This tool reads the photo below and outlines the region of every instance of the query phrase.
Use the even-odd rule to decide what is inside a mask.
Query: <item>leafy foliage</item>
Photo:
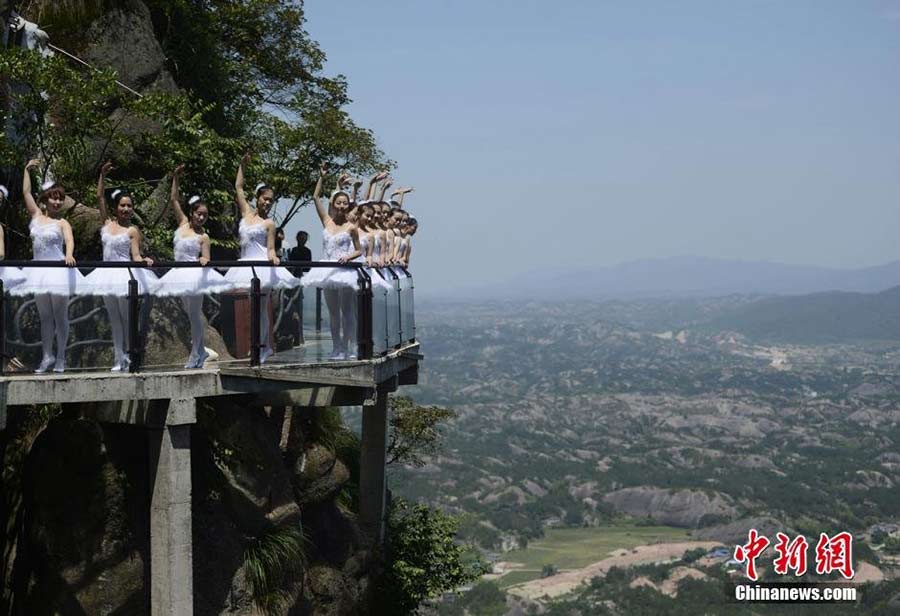
[[[289,604],[290,598],[287,590],[299,582],[306,566],[305,538],[299,524],[289,524],[266,529],[244,552],[244,572],[252,595],[257,606],[265,613],[279,613]]]
[[[467,561],[467,550],[454,541],[457,529],[457,519],[440,511],[421,504],[411,504],[403,500],[395,500],[389,516],[385,552],[385,571],[379,582],[378,592],[373,593],[378,603],[375,607],[376,613],[397,615],[411,614],[424,602],[477,580],[488,568],[480,559]]]
[[[60,57],[46,59],[22,50],[4,52],[0,58],[0,73],[12,83],[9,108],[2,112],[17,119],[19,139],[0,142],[0,165],[17,170],[36,153],[75,199],[91,205],[97,167],[109,157],[119,166],[112,182],[130,189],[138,204],[138,219],[156,254],[167,255],[171,241],[161,216],[167,199],[166,174],[182,162],[188,168],[182,188],[185,193],[202,195],[211,207],[210,234],[216,247],[235,247],[232,228],[234,212],[233,178],[239,157],[249,149],[255,155],[248,171],[248,185],[264,179],[282,200],[272,216],[283,227],[310,198],[321,161],[337,170],[360,174],[392,165],[377,146],[374,133],[355,124],[347,112],[347,82],[342,76],[328,77],[323,72],[325,54],[303,29],[305,21],[302,2],[287,0],[148,0],[153,26],[180,92],[145,92],[141,98],[116,87],[114,71],[76,68]],[[108,4],[102,0],[68,0],[64,3],[33,0],[22,7],[24,14],[47,24],[52,38],[65,28],[64,42],[77,51],[95,42],[76,38]],[[15,187],[14,177],[5,182]],[[153,190],[162,179],[161,190]]]
[[[425,459],[439,451],[441,440],[440,424],[456,417],[456,411],[436,406],[420,406],[411,398],[404,396],[395,396],[390,399],[390,442],[388,448],[388,465],[398,462],[420,467],[425,465]]]

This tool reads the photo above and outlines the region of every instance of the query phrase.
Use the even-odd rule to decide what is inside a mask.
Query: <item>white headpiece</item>
[[[1,185],[0,186],[0,194],[4,199],[8,199],[9,194],[8,190],[5,186]]]
[[[115,201],[120,194],[122,194],[123,190],[121,189],[115,189],[111,194],[111,199]]]
[[[188,201],[188,205],[193,206],[193,205],[201,200],[201,197],[197,195],[193,195]]]
[[[53,188],[57,185],[57,182],[53,180],[47,180],[42,184],[41,189],[42,192],[45,192]]]
[[[258,196],[261,190],[265,189],[270,188],[265,182],[262,182],[257,185],[254,191],[254,194]]]

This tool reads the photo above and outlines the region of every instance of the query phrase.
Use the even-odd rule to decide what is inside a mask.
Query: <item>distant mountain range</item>
[[[710,320],[707,325],[715,329],[735,330],[752,338],[808,344],[859,341],[900,341],[900,286],[877,293],[828,292],[799,296],[768,297],[729,309]]]
[[[798,295],[830,291],[843,291],[869,293],[878,292],[900,284],[900,261],[860,269],[840,269],[769,262],[729,260],[690,256],[636,260],[608,267],[535,271],[492,286],[468,289],[455,296],[462,298],[559,300],[585,298],[596,299],[617,299],[691,297],[711,297],[735,294]]]

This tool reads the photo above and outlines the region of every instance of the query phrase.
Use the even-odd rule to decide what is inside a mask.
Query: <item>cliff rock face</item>
[[[195,612],[199,616],[250,614],[319,615],[363,613],[373,562],[363,543],[352,509],[353,462],[336,455],[326,433],[316,426],[317,413],[310,409],[293,409],[294,423],[284,421],[284,409],[265,410],[247,398],[239,404],[226,400],[205,402],[198,410],[198,422],[192,429],[193,528]],[[105,425],[81,418],[78,407],[51,413],[42,426],[16,430],[14,419],[9,430],[0,433],[0,455],[4,481],[0,488],[0,518],[3,522],[0,615],[149,615],[149,513],[150,475],[147,430],[141,427]],[[138,91],[177,89],[156,36],[148,6],[139,0],[112,3],[85,31],[77,53],[95,66],[117,70],[121,82]],[[187,356],[188,323],[177,300],[156,301],[147,324],[147,363],[173,363]],[[95,209],[69,203],[79,256],[99,254],[98,230],[101,223]],[[124,151],[108,153],[122,165],[141,164]],[[224,355],[225,345],[211,330],[208,344]],[[136,134],[153,127],[127,124],[134,120],[126,117],[124,127]],[[161,204],[166,199],[165,181],[155,193]]]
[[[280,413],[226,401],[202,405],[192,433],[194,569],[195,613],[199,616],[254,614],[329,615],[363,613],[373,563],[352,514],[339,502],[351,476],[343,462],[321,443],[309,442],[296,427],[285,451],[280,447],[282,424]],[[48,614],[149,614],[149,463],[147,429],[140,427],[106,425],[78,418],[76,406],[51,419],[21,464],[22,505],[15,511],[5,508],[6,524],[19,539],[7,585],[13,600],[4,613],[19,615]],[[251,580],[253,549],[263,550],[271,537],[296,537],[301,558],[265,570],[265,593]],[[316,413],[310,409],[294,409],[295,416]]]
[[[718,493],[709,494],[695,490],[670,490],[651,487],[636,487],[617,490],[604,496],[603,501],[611,505],[618,511],[641,517],[649,517],[661,524],[690,528],[696,528],[701,525],[701,521],[713,519],[733,519],[736,515],[736,510],[730,503],[728,497]]]

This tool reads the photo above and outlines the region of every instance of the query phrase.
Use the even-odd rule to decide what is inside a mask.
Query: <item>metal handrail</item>
[[[127,334],[129,342],[130,372],[136,372],[140,369],[142,350],[138,328],[138,283],[130,269],[167,269],[197,267],[226,268],[239,267],[250,267],[253,272],[249,292],[251,303],[251,343],[250,366],[259,366],[262,343],[259,330],[262,295],[260,281],[255,268],[276,266],[269,260],[229,260],[209,261],[205,266],[196,261],[165,261],[155,262],[151,265],[143,261],[82,261],[70,266],[63,261],[23,260],[5,260],[0,262],[2,267],[95,269],[100,268],[129,269],[128,293],[129,330]],[[358,284],[357,345],[357,356],[361,359],[369,359],[374,355],[372,312],[373,295],[371,277],[367,270],[368,264],[352,261],[343,263],[330,261],[286,261],[280,261],[277,267],[310,269],[324,267],[353,269],[357,271]],[[6,334],[4,303],[4,285],[0,279],[0,376],[4,368]],[[401,266],[384,266],[396,282],[399,278],[390,267],[400,267],[407,277],[412,278],[407,269]],[[403,309],[398,302],[398,314]],[[317,300],[317,312],[321,309]],[[375,265],[374,269],[383,269]]]
[[[143,261],[80,261],[70,266],[61,260],[52,261],[46,260],[2,260],[0,266],[17,267],[58,267],[89,268],[155,268],[166,269],[188,267],[205,267],[220,268],[243,267],[279,267],[292,268],[339,267],[351,269],[360,269],[369,265],[353,261],[342,263],[334,261],[280,261],[278,266],[267,260],[229,260],[209,261],[206,265],[202,265],[197,261],[155,261],[151,266]]]

